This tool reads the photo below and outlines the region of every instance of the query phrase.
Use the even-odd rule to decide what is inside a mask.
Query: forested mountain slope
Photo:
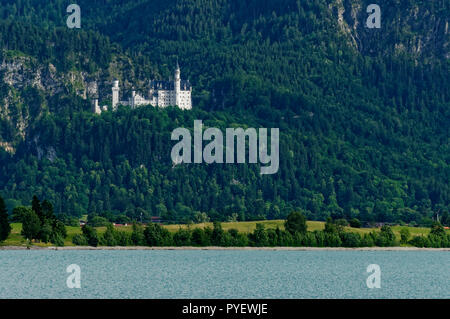
[[[443,214],[450,209],[450,137],[448,1],[378,1],[382,11],[382,29],[365,28],[367,1],[283,0],[250,1],[226,0],[135,1],[79,0],[82,11],[82,28],[70,30],[65,25],[67,1],[53,1],[36,6],[32,0],[3,0],[0,12],[0,45],[2,49],[0,71],[0,131],[1,151],[0,189],[10,206],[29,203],[33,194],[54,201],[57,213],[75,215],[110,212],[131,217],[161,215],[165,220],[190,221],[196,212],[205,212],[214,219],[225,219],[237,212],[240,220],[284,217],[294,209],[301,210],[311,219],[323,219],[330,215],[367,221],[427,221],[437,213]],[[180,126],[192,128],[194,119],[202,119],[208,127],[280,127],[280,172],[270,176],[261,176],[257,165],[172,165],[170,132]],[[133,87],[145,89],[148,79],[171,77],[178,57],[183,76],[193,83],[194,110],[140,108],[136,110],[120,109],[117,113],[91,114],[89,98],[95,94],[108,98],[112,78],[119,78],[126,92]]]

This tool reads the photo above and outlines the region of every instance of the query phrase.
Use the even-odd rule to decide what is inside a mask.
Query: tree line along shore
[[[348,221],[329,219],[318,228],[319,222],[307,222],[305,216],[298,212],[291,212],[285,221],[271,221],[253,222],[252,228],[247,222],[248,231],[239,227],[239,223],[228,223],[237,227],[231,227],[225,223],[215,222],[204,225],[162,225],[158,223],[141,224],[136,222],[127,227],[115,227],[111,222],[102,227],[95,227],[88,223],[80,227],[67,226],[55,216],[51,203],[45,200],[41,202],[34,196],[31,207],[22,207],[14,210],[13,216],[9,216],[2,198],[0,196],[0,246],[7,246],[69,246],[114,247],[118,246],[127,247],[137,246],[158,247],[329,247],[333,248],[392,247],[403,246],[407,247],[444,248],[450,247],[450,234],[439,222],[435,222],[427,232],[417,232],[414,227],[392,227],[384,224],[380,229],[366,229],[355,227],[348,227]],[[10,223],[11,218],[20,223]]]

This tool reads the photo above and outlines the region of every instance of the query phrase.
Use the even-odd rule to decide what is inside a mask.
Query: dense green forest
[[[439,215],[443,224],[449,224],[450,196],[450,70],[447,27],[450,8],[448,1],[378,1],[383,11],[383,27],[378,30],[364,28],[368,1],[283,0],[247,1],[229,0],[131,1],[77,0],[82,10],[82,29],[68,29],[65,25],[67,1],[57,0],[36,5],[32,0],[3,0],[0,12],[0,60],[6,67],[0,68],[0,142],[0,192],[9,208],[28,204],[34,195],[52,201],[56,215],[126,215],[132,219],[160,216],[166,221],[189,222],[199,212],[204,212],[213,220],[226,220],[234,214],[241,220],[284,218],[296,209],[312,220],[338,219],[429,224]],[[192,128],[196,118],[211,127],[280,127],[280,169],[276,175],[261,176],[258,165],[189,164],[173,166],[170,157],[172,129],[179,127]],[[193,85],[193,111],[144,107],[132,110],[122,106],[118,111],[95,115],[90,112],[90,102],[78,93],[90,78],[105,84],[118,77],[128,90],[134,83],[145,83],[147,79],[171,77],[177,58],[181,64],[183,78],[189,78]],[[55,74],[45,70],[48,86],[40,87],[25,81],[37,69],[47,70],[50,64],[56,69]],[[67,74],[77,74],[86,81],[79,83],[68,79]],[[106,84],[99,88],[108,93],[110,89]],[[346,11],[339,20],[342,7]]]

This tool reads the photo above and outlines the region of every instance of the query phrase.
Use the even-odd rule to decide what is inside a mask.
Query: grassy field
[[[284,220],[267,220],[265,221],[237,222],[226,222],[222,223],[222,226],[225,231],[231,229],[236,229],[240,232],[249,233],[253,232],[258,222],[264,225],[266,229],[275,229],[278,227],[284,230]],[[12,223],[12,232],[6,241],[0,244],[0,246],[26,246],[26,241],[20,234],[23,226],[19,223]],[[196,228],[213,227],[213,223],[201,223],[203,224],[181,225],[163,225],[171,232],[175,232],[180,228]],[[73,236],[81,233],[81,227],[76,227],[66,226],[68,236],[65,240],[65,246],[73,246],[72,241]],[[413,227],[406,227],[410,230],[411,236],[421,235],[426,236],[430,230],[429,228]],[[307,221],[308,231],[323,230],[325,223],[317,221]],[[379,230],[376,228],[356,228],[346,227],[346,230],[362,234]],[[406,226],[393,226],[392,228],[395,235],[400,239],[400,230]],[[120,231],[132,232],[132,226],[124,226],[116,228]],[[107,227],[97,227],[98,234],[103,234]],[[52,246],[52,244],[38,243],[34,243],[34,245],[43,247],[48,246]]]
[[[279,227],[280,229],[284,229],[284,220],[271,220],[269,221],[256,221],[246,222],[228,222],[222,223],[222,228],[225,230],[232,229],[236,229],[241,232],[249,233],[254,231],[258,222],[264,225],[266,229]],[[400,238],[400,230],[405,227],[409,229],[411,236],[421,235],[426,236],[430,232],[430,228],[418,227],[394,226],[393,225],[392,230],[399,240]],[[308,221],[307,223],[308,231],[323,230],[325,227],[325,222],[317,221]],[[379,228],[359,228],[345,227],[346,231],[349,231],[362,234],[371,232],[372,231],[379,231]],[[165,227],[170,231],[174,232],[181,227],[190,227],[186,225],[166,225]],[[190,226],[191,228],[200,227],[205,227],[207,226],[212,227],[212,223],[204,223],[202,224],[195,224]]]
[[[22,225],[19,223],[11,223],[12,229],[11,233],[8,238],[5,242],[0,243],[0,246],[26,246],[27,244],[25,239],[21,235]],[[65,240],[65,246],[73,246],[72,241],[73,235],[81,233],[80,227],[76,227],[66,226],[67,234],[68,235]],[[45,247],[46,246],[52,246],[51,242],[46,244],[44,243],[33,243],[33,245]]]

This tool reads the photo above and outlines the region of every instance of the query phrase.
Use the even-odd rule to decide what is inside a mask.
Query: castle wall
[[[181,90],[180,93],[179,100],[179,104],[178,106],[182,109],[192,109],[191,96],[191,91],[189,90]]]

